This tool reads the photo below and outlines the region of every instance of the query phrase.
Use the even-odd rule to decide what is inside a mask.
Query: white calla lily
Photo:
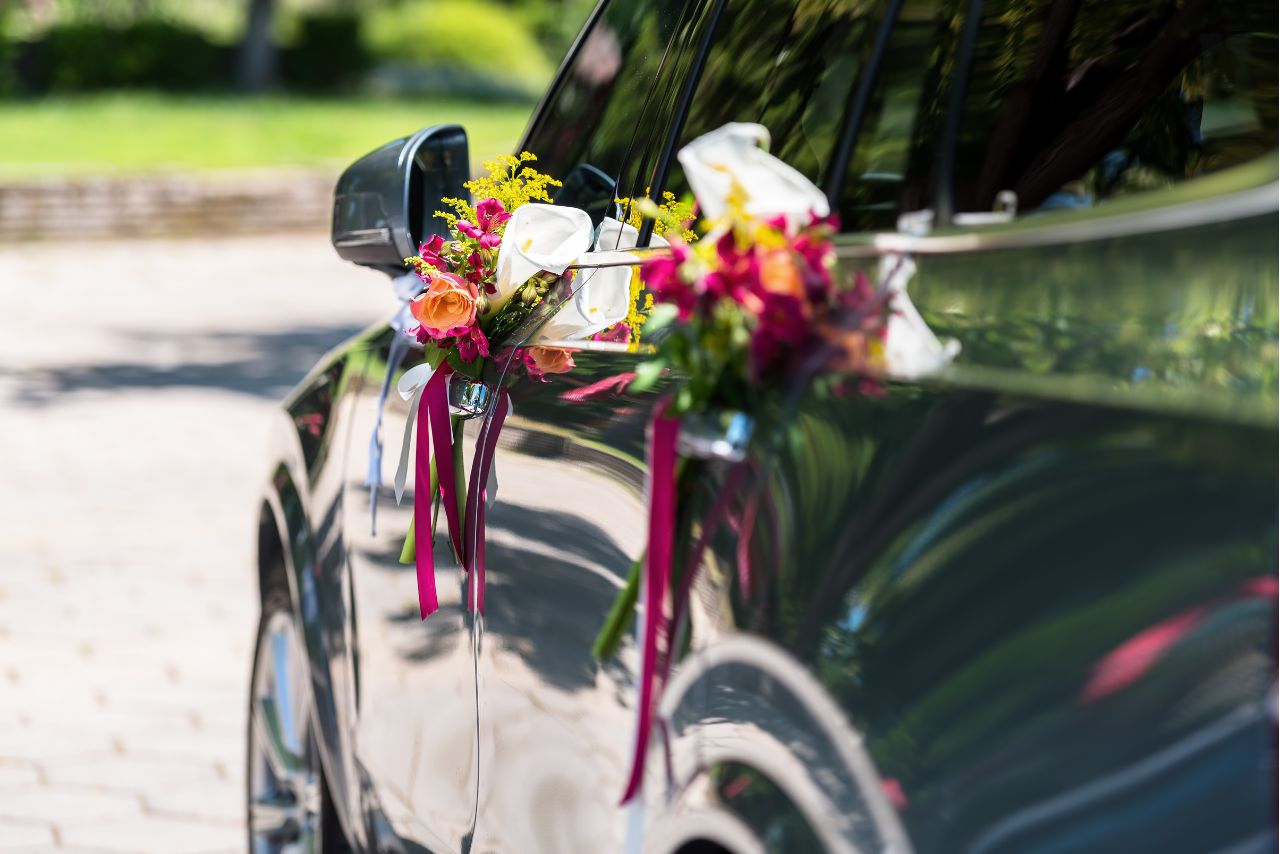
[[[548,271],[558,275],[590,248],[593,230],[590,215],[577,208],[532,203],[519,206],[507,223],[499,250],[496,268],[496,293],[491,300],[489,312],[495,311],[505,304],[522,284],[540,271]]]
[[[574,283],[572,296],[542,327],[530,343],[537,344],[558,341],[583,340],[625,319],[629,313],[631,302],[631,280],[635,270],[634,265],[583,268],[576,273],[581,279]],[[639,235],[636,227],[606,216],[599,229],[593,251],[613,253],[634,260],[635,256],[624,251],[636,248]],[[650,247],[665,247],[668,242],[655,234],[650,241]],[[581,262],[589,261],[591,255],[577,259]]]
[[[921,316],[908,295],[906,288],[916,269],[915,263],[909,257],[890,255],[881,260],[881,276],[890,297],[884,355],[887,373],[894,378],[909,380],[917,379],[938,371],[954,360],[960,349],[960,343],[953,339],[939,340]]]
[[[721,218],[728,209],[728,199],[735,182],[746,195],[745,208],[747,213],[756,217],[786,216],[792,222],[804,221],[811,213],[824,217],[830,212],[826,195],[802,174],[767,151],[770,141],[769,131],[762,125],[751,123],[729,123],[694,140],[679,151],[678,159],[704,216],[713,220]]]

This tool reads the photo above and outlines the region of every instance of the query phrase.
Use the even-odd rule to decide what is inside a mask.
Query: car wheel
[[[254,854],[324,854],[338,849],[337,839],[325,839],[332,827],[328,798],[312,726],[312,701],[305,650],[294,619],[287,591],[281,587],[265,591],[253,665],[247,739],[247,819],[250,851]]]

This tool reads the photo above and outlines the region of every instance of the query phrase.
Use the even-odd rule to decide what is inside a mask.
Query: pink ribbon
[[[622,800],[625,805],[638,793],[642,780],[656,703],[670,670],[674,627],[679,625],[703,556],[713,535],[727,515],[747,472],[747,463],[738,463],[730,469],[704,521],[699,537],[687,558],[678,593],[671,605],[671,616],[667,619],[664,610],[670,586],[674,535],[676,442],[681,422],[658,415],[653,419],[650,437],[650,524],[644,576],[645,609],[642,633],[642,658],[638,720],[630,774]],[[749,551],[750,528],[744,524],[737,557],[743,566],[743,584],[750,584]],[[757,505],[753,498],[747,510],[753,523]]]
[[[421,485],[414,494],[415,561],[421,618],[425,619],[438,609],[431,520],[430,459],[434,450],[439,492],[445,511],[450,540],[464,572],[476,572],[468,587],[468,608],[484,613],[485,554],[484,549],[486,501],[481,485],[487,483],[493,462],[498,438],[510,408],[507,389],[500,390],[497,411],[481,436],[470,470],[468,495],[462,519],[459,514],[453,451],[453,434],[449,411],[447,378],[452,371],[445,363],[428,381],[418,410],[417,433],[416,483]]]
[[[463,561],[464,570],[475,573],[469,588],[469,606],[473,611],[484,613],[485,572],[485,519],[487,500],[482,485],[487,484],[495,455],[497,440],[510,409],[508,390],[504,388],[499,391],[497,407],[491,422],[487,424],[481,435],[473,461],[470,476],[465,524],[466,530],[464,543],[465,549]]]
[[[430,464],[430,442],[433,432],[438,483],[442,501],[445,505],[447,522],[456,547],[460,536],[455,531],[457,524],[457,513],[452,451],[452,434],[448,410],[447,379],[452,370],[443,363],[426,384],[417,414],[417,451],[415,469],[414,509],[415,563],[421,618],[425,619],[439,608],[436,588],[431,519]]]
[[[642,628],[642,657],[638,717],[630,774],[622,800],[623,805],[635,796],[642,782],[649,735],[656,699],[656,683],[660,641],[664,648],[670,640],[663,611],[670,581],[675,511],[675,476],[676,446],[680,420],[665,417],[665,403],[659,405],[650,427],[649,452],[649,532],[644,573],[644,622]]]

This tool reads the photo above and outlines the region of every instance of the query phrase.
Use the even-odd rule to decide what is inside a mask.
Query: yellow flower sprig
[[[672,191],[665,191],[659,204],[647,198],[636,200],[629,198],[618,198],[614,201],[626,212],[628,224],[638,229],[647,215],[654,219],[654,233],[662,238],[675,233],[687,243],[695,241],[698,235],[692,230],[693,218],[693,202],[678,200]],[[631,337],[630,342],[633,349],[639,345],[642,329],[654,304],[653,295],[645,290],[637,267],[633,271],[630,287],[630,305],[628,315],[625,320],[630,329]]]
[[[662,202],[656,203],[649,199],[633,200],[629,198],[619,198],[614,200],[627,212],[627,222],[638,230],[645,216],[651,216],[654,220],[654,233],[664,237],[670,234],[677,234],[687,243],[695,241],[698,235],[692,230],[693,214],[693,201],[678,200],[672,191],[663,191]]]
[[[562,186],[561,182],[529,165],[538,158],[528,151],[515,155],[505,155],[483,162],[485,174],[465,182],[464,186],[475,200],[497,199],[508,213],[523,205],[532,202],[552,203],[549,190]],[[452,230],[459,218],[475,223],[476,219],[475,204],[468,199],[445,198],[441,201],[453,211],[436,211],[435,215],[444,218]]]

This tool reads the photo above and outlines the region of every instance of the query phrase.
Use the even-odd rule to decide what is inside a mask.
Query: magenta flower
[[[605,342],[628,343],[631,341],[631,326],[623,320],[606,329],[591,336],[592,340]]]
[[[807,231],[798,235],[793,242],[793,249],[802,262],[800,268],[806,291],[811,301],[825,302],[832,290],[831,266],[834,256],[834,252],[828,237],[824,234]]]
[[[758,377],[769,370],[778,359],[806,343],[811,334],[812,328],[802,301],[794,297],[773,293],[765,293],[760,296],[762,307],[757,317],[757,324],[751,340],[752,369],[754,376]]]
[[[418,253],[425,263],[443,272],[450,272],[451,268],[445,260],[442,254],[444,247],[444,239],[439,235],[434,235],[420,245]]]
[[[496,231],[511,218],[511,214],[507,212],[499,200],[489,197],[478,204],[476,210],[477,224],[464,220],[457,220],[457,230],[476,240],[485,248],[494,248],[501,244],[501,235]]]
[[[490,356],[488,339],[478,325],[456,327],[443,330],[437,330],[421,325],[406,330],[406,333],[414,337],[421,344],[431,343],[444,349],[455,346],[461,360],[470,362],[481,356]]]
[[[491,233],[511,219],[511,214],[507,212],[501,202],[494,198],[489,198],[480,202],[477,206],[477,218],[481,228],[487,233]]]
[[[456,344],[460,358],[464,361],[470,362],[481,356],[487,357],[490,353],[488,340],[477,324],[456,337]]]
[[[740,304],[752,303],[753,310],[758,304],[751,296],[758,290],[760,275],[759,263],[753,246],[743,250],[738,247],[735,235],[731,230],[721,237],[716,244],[719,267],[704,278],[704,293],[713,300],[727,297]]]
[[[653,258],[643,263],[641,267],[641,278],[647,288],[652,291],[656,302],[672,304],[677,307],[680,321],[688,321],[697,306],[697,295],[692,287],[683,280],[681,273],[682,265],[691,257],[687,246],[678,240],[672,240],[671,245],[671,254]]]
[[[491,272],[485,268],[485,264],[484,259],[479,252],[472,252],[468,257],[467,262],[471,269],[465,274],[465,278],[474,284],[479,285],[488,277]],[[493,293],[493,289],[491,285],[485,288],[488,293]]]

